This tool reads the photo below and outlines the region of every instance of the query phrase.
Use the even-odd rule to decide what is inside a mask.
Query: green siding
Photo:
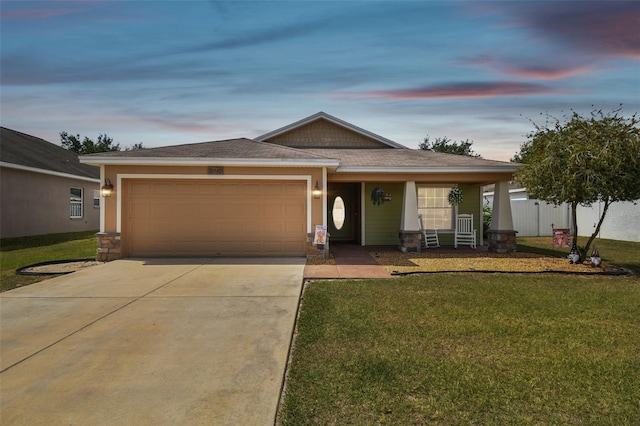
[[[363,207],[365,211],[365,245],[397,245],[399,241],[398,233],[400,229],[404,189],[404,183],[365,183],[365,202]],[[473,214],[474,228],[478,230],[478,238],[480,238],[481,202],[480,194],[481,186],[468,184],[459,184],[459,188],[463,190],[463,201],[458,207],[458,214]],[[372,190],[379,185],[385,192],[392,195],[393,200],[378,206],[373,205],[370,198]],[[454,233],[440,233],[440,244],[454,246]]]
[[[386,183],[382,184],[366,183],[365,188],[365,202],[363,207],[365,211],[365,245],[398,245],[399,241],[398,234],[400,230],[404,189],[404,183]],[[379,206],[375,205],[371,202],[371,192],[377,186],[381,187],[386,193],[391,194],[393,200],[385,203]]]
[[[473,214],[474,228],[480,230],[480,222],[482,218],[481,211],[481,207],[480,186],[476,185],[462,184],[457,186],[462,190],[463,196],[463,202],[458,207],[458,214]]]

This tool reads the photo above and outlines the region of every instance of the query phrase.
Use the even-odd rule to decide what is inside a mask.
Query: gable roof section
[[[80,157],[81,162],[91,164],[129,164],[152,165],[209,165],[214,164],[223,165],[268,166],[316,166],[337,167],[338,161],[319,154],[244,138],[235,139],[188,144],[128,151],[121,151],[93,154]]]
[[[257,137],[256,140],[266,142],[298,148],[340,148],[344,149],[363,148],[407,148],[402,145],[337,118],[323,112],[319,112],[311,116]],[[326,124],[321,129],[320,124]]]
[[[68,175],[93,180],[100,180],[100,168],[80,163],[77,154],[45,140],[3,127],[0,127],[0,160],[1,166],[56,175]]]

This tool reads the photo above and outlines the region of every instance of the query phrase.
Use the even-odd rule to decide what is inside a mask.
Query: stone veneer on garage
[[[115,260],[121,258],[121,234],[116,232],[101,232],[96,234],[98,242],[98,245],[96,258],[98,261],[105,262]],[[322,246],[317,246],[313,243],[314,237],[314,233],[308,233],[307,252],[307,258],[310,259],[319,258],[324,259],[328,259],[329,255],[329,237],[327,234],[327,242]]]
[[[308,233],[307,246],[307,259],[323,259],[325,260],[329,258],[329,239],[330,237],[327,233],[326,237],[326,243],[323,245],[315,245],[314,242],[315,233]]]
[[[96,258],[98,261],[105,262],[115,260],[121,258],[121,234],[117,232],[100,232],[96,234],[97,238],[97,245],[98,245]]]

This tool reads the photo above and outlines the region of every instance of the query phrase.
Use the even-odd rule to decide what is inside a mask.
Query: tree
[[[142,149],[144,149],[142,142],[141,142],[133,144],[131,147],[127,147],[126,146],[125,151],[132,151]]]
[[[442,138],[437,138],[432,142],[430,141],[430,137],[427,135],[422,143],[419,144],[419,149],[430,151],[462,155],[479,158],[483,158],[480,155],[474,152],[471,147],[473,142],[468,140],[457,142],[455,142],[445,136]]]
[[[120,151],[121,149],[119,144],[113,144],[113,139],[105,134],[99,134],[97,142],[85,136],[81,141],[80,135],[70,135],[64,131],[60,133],[61,144],[63,148],[70,150],[80,155],[113,151]],[[130,147],[126,147],[125,150],[135,150],[144,148],[142,143],[137,143]]]
[[[528,193],[534,197],[556,205],[566,202],[571,206],[573,233],[573,243],[578,248],[577,239],[578,231],[576,210],[578,205],[588,206],[597,201],[604,203],[601,215],[594,231],[584,248],[579,248],[580,261],[584,260],[593,241],[599,232],[611,203],[622,201],[635,201],[640,199],[640,130],[637,126],[640,121],[636,114],[627,119],[620,115],[621,108],[606,114],[599,110],[592,111],[590,115],[586,117],[574,112],[564,123],[552,117],[543,127],[534,124],[535,128],[514,158],[519,160],[525,165],[516,172],[516,179],[527,188]]]

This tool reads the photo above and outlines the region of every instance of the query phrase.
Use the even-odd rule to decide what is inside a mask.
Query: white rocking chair
[[[472,249],[476,249],[476,231],[473,226],[473,214],[458,214],[456,220],[456,224],[454,244],[455,248],[457,248],[459,244],[462,245],[470,245]]]
[[[422,215],[418,215],[418,220],[419,226],[422,236],[422,247],[429,248],[435,248],[440,247],[438,234],[437,229],[429,230],[425,230],[422,223]]]

